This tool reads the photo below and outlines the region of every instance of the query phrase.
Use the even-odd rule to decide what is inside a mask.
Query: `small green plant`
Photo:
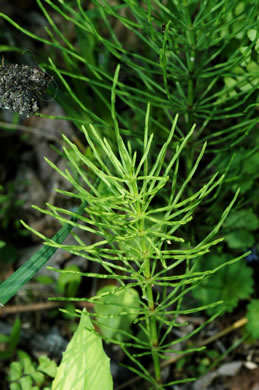
[[[11,363],[8,378],[8,382],[10,386],[10,390],[50,390],[50,384],[52,380],[56,374],[56,363],[45,356],[40,356],[38,359],[38,364],[32,361],[29,355],[25,352],[19,349],[17,352],[18,357],[18,361],[14,361]]]

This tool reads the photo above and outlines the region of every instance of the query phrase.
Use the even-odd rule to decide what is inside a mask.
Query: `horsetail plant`
[[[224,239],[216,236],[237,197],[237,192],[214,229],[199,243],[193,246],[182,237],[181,230],[192,218],[193,214],[204,198],[209,196],[223,181],[225,175],[214,174],[208,182],[189,197],[186,190],[205,151],[206,143],[202,147],[194,165],[186,179],[179,184],[177,179],[181,153],[187,143],[194,134],[195,125],[182,140],[175,145],[175,153],[171,152],[174,143],[173,138],[177,120],[176,116],[166,141],[156,157],[150,154],[153,136],[149,134],[150,114],[150,105],[147,106],[142,157],[133,152],[130,141],[126,144],[122,138],[116,116],[115,101],[119,70],[119,65],[115,73],[111,99],[112,115],[117,143],[117,152],[113,150],[108,141],[100,135],[92,124],[88,132],[83,125],[82,129],[92,154],[90,159],[87,153],[80,152],[76,145],[64,136],[66,144],[64,151],[71,168],[63,172],[50,161],[47,162],[74,186],[74,192],[58,190],[61,194],[79,199],[85,203],[84,214],[80,215],[72,211],[49,204],[47,210],[36,207],[40,211],[57,219],[62,223],[95,235],[96,239],[94,244],[86,245],[76,232],[72,233],[77,242],[76,245],[61,244],[43,236],[26,225],[33,232],[43,238],[48,247],[61,248],[98,264],[100,268],[98,273],[81,273],[88,278],[111,280],[117,284],[110,289],[101,290],[94,296],[82,299],[95,304],[96,308],[95,313],[88,313],[103,331],[103,338],[108,342],[118,343],[134,364],[130,369],[152,384],[155,389],[163,389],[161,373],[161,359],[165,359],[170,352],[174,352],[174,345],[189,338],[203,328],[213,317],[186,336],[177,340],[171,341],[170,334],[173,328],[180,326],[176,318],[181,314],[190,314],[219,305],[220,301],[209,305],[197,307],[188,307],[183,302],[185,296],[205,278],[215,272],[218,268],[203,272],[194,271],[202,255],[209,252],[210,248]],[[114,328],[116,322],[110,321],[119,316],[131,317],[131,321],[145,336],[134,335],[129,329]],[[130,304],[124,305],[122,299],[113,304],[120,308],[115,312],[107,306],[108,298],[121,296],[131,295]],[[150,355],[153,361],[154,377],[141,362],[141,356]],[[161,205],[159,194],[165,187],[169,194],[165,204]],[[106,312],[99,310],[102,305],[106,306]],[[221,266],[237,261],[239,257]],[[58,272],[76,272],[53,269]],[[69,298],[69,300],[79,300],[82,298]],[[174,384],[179,381],[172,380],[169,384]],[[195,348],[186,352],[202,349]]]

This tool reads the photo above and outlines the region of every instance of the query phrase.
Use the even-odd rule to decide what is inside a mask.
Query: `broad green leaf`
[[[57,374],[52,385],[52,390],[105,390],[112,390],[113,386],[112,377],[110,371],[110,366],[109,359],[103,349],[101,337],[96,334],[89,316],[85,310],[84,310],[81,315],[80,323],[67,348],[63,355],[61,363],[57,370]]]
[[[224,237],[227,244],[229,248],[234,249],[246,250],[250,248],[254,245],[255,241],[254,237],[249,231],[240,229],[240,230],[235,231],[225,235]]]
[[[252,269],[247,266],[242,260],[235,263],[227,265],[219,270],[214,274],[206,278],[192,291],[193,295],[197,301],[204,305],[206,305],[220,300],[224,300],[224,309],[230,313],[237,306],[239,299],[247,299],[253,291],[253,286]],[[203,257],[199,266],[199,270],[202,271],[213,269],[222,264],[224,264],[232,258],[228,254],[218,255],[214,255],[210,254]],[[219,308],[210,308],[207,312],[212,315]]]
[[[233,230],[240,229],[251,230],[255,230],[257,229],[259,225],[259,221],[258,217],[254,214],[252,210],[248,209],[241,209],[243,210],[235,211],[231,212],[225,222],[223,226],[225,228]]]
[[[138,293],[135,289],[131,288],[118,292],[113,292],[117,288],[113,285],[109,285],[102,288],[98,291],[98,295],[105,293],[109,293],[108,295],[104,295],[95,305],[95,310],[97,314],[98,325],[103,335],[108,338],[114,338],[121,341],[125,341],[125,333],[120,332],[120,330],[127,332],[130,332],[130,326],[139,313],[140,305],[139,297]]]

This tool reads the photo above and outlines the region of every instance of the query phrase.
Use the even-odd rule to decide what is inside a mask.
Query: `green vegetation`
[[[161,390],[178,383],[190,381],[195,378],[169,379],[163,384],[161,365],[179,342],[188,340],[225,311],[232,312],[241,300],[249,300],[254,294],[251,268],[244,262],[253,246],[257,250],[258,212],[258,186],[259,158],[257,126],[259,71],[258,5],[251,1],[180,1],[163,2],[156,0],[116,2],[93,0],[90,7],[78,1],[36,1],[48,23],[45,37],[38,36],[19,25],[8,16],[0,13],[4,21],[32,39],[45,45],[45,60],[39,65],[55,78],[58,88],[56,99],[66,112],[65,118],[77,128],[84,145],[83,149],[63,135],[64,148],[62,152],[68,168],[62,170],[49,160],[50,165],[72,185],[73,191],[57,190],[61,196],[70,198],[80,207],[75,211],[47,203],[47,209],[34,208],[60,221],[62,228],[51,240],[22,222],[24,226],[43,239],[45,245],[7,280],[0,285],[0,301],[3,305],[44,265],[59,247],[100,266],[98,272],[81,272],[76,269],[52,269],[62,275],[59,281],[60,300],[73,301],[83,300],[93,304],[94,310],[87,313],[75,310],[74,316],[81,316],[81,321],[58,372],[60,378],[73,366],[77,368],[86,356],[78,350],[76,354],[72,354],[77,337],[87,345],[87,338],[102,337],[105,342],[119,345],[128,359],[126,366],[156,390]],[[178,322],[179,315],[191,314],[207,311],[207,320],[187,335],[176,340],[171,337],[172,329],[183,325]],[[107,285],[98,290],[96,296],[76,297],[80,283],[89,283],[103,279]],[[256,329],[258,300],[253,300],[249,306],[247,330],[253,337],[259,338]],[[87,376],[83,379],[75,369],[73,389],[91,390]],[[97,239],[91,244],[85,243],[78,231],[93,235]],[[88,351],[94,359],[106,359],[98,343],[98,353],[93,350]],[[184,353],[199,352],[205,348],[190,346]],[[64,241],[70,233],[77,244],[66,245]],[[149,371],[143,362],[144,358],[152,363],[153,371]],[[53,13],[61,18],[63,23],[56,23]],[[69,37],[67,25],[73,32],[73,41]],[[112,386],[107,372],[106,387]],[[93,329],[92,323],[99,328],[100,334]],[[55,122],[59,117],[49,116]]]

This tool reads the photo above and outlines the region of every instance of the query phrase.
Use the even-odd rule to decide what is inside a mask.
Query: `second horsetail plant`
[[[195,245],[191,245],[183,236],[182,229],[193,217],[194,213],[205,197],[211,196],[214,190],[222,183],[224,176],[216,173],[192,195],[188,196],[188,186],[194,175],[205,151],[206,143],[202,146],[193,168],[184,181],[178,183],[178,172],[181,166],[181,152],[194,134],[195,125],[180,142],[174,142],[174,133],[177,122],[176,117],[169,132],[168,137],[155,157],[151,152],[153,135],[150,131],[150,105],[147,106],[143,142],[143,152],[140,156],[133,150],[130,142],[124,143],[117,120],[115,104],[119,72],[119,65],[116,70],[112,89],[111,108],[117,148],[115,152],[109,142],[91,124],[88,132],[83,125],[82,129],[91,151],[83,153],[66,137],[64,151],[71,168],[63,172],[51,162],[48,163],[73,185],[75,191],[69,192],[59,190],[61,194],[78,199],[85,204],[84,213],[80,215],[72,211],[48,204],[49,210],[37,209],[76,229],[73,235],[78,244],[72,245],[60,244],[32,230],[36,234],[43,238],[48,247],[61,248],[98,264],[99,268],[97,273],[81,273],[87,278],[106,279],[108,284],[94,296],[82,299],[95,304],[95,312],[89,314],[101,330],[104,339],[108,342],[119,344],[132,363],[129,368],[147,381],[151,382],[156,389],[162,389],[161,362],[170,352],[174,352],[174,345],[187,339],[204,327],[205,322],[187,336],[173,341],[170,336],[172,329],[180,325],[177,319],[179,315],[195,313],[219,305],[220,301],[208,305],[192,307],[187,305],[184,298],[205,278],[230,263],[237,261],[240,257],[227,262],[212,270],[202,272],[195,270],[202,255],[209,252],[210,248],[223,240],[217,234],[237,197],[237,192],[213,230]],[[90,245],[83,242],[76,230],[82,230],[94,235],[96,241]],[[141,362],[141,356],[150,355],[153,361],[154,375]],[[165,202],[160,194],[166,187],[168,196]],[[131,325],[140,332],[131,332]],[[76,272],[70,271],[54,270],[58,272]],[[113,284],[109,288],[108,280]],[[178,383],[174,379],[171,384]]]

